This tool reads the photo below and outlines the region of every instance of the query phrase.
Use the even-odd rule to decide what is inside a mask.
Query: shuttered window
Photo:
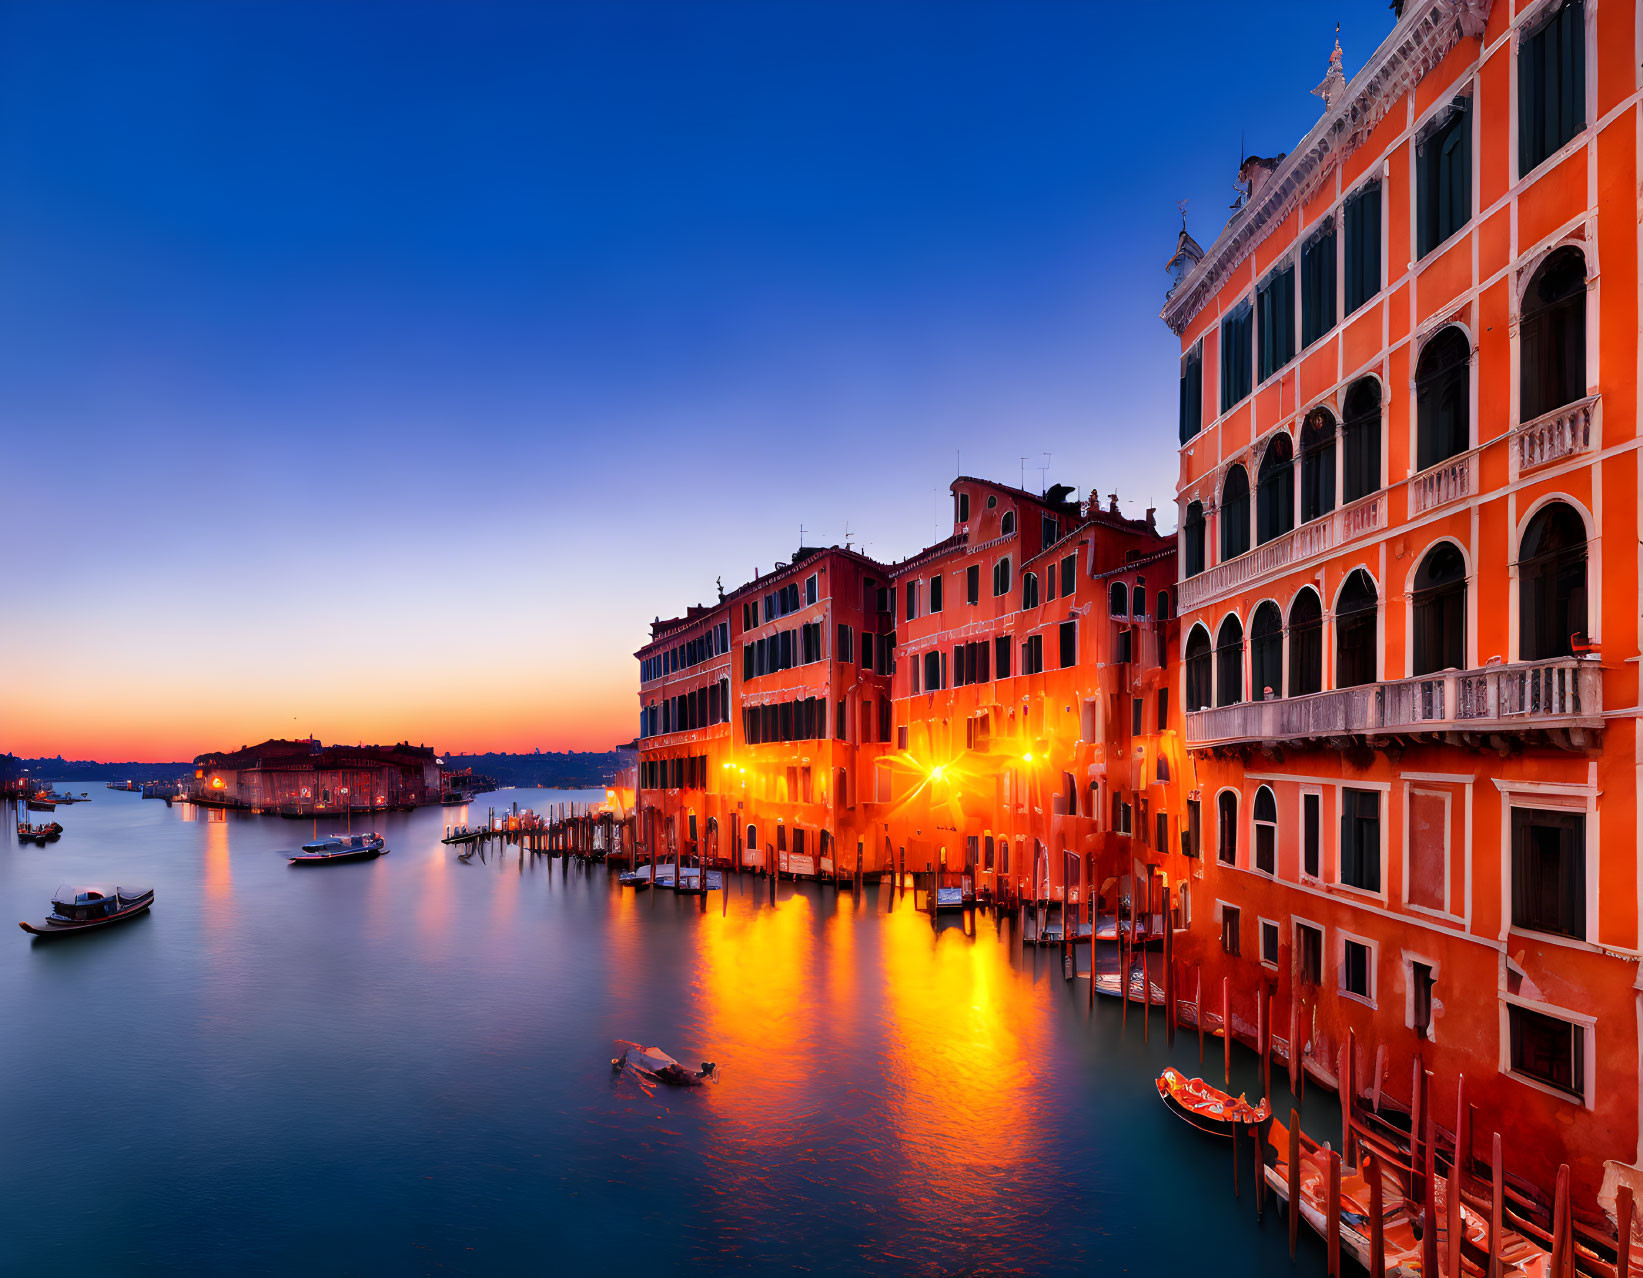
[[[1381,849],[1379,807],[1380,792],[1347,788],[1342,790],[1341,844],[1340,851],[1340,880],[1343,884],[1372,892],[1379,892],[1381,880]]]
[[[1328,228],[1313,238],[1303,250],[1301,257],[1301,310],[1302,348],[1307,347],[1330,330],[1336,323],[1336,245],[1334,227],[1332,222]]]
[[[1245,302],[1228,315],[1221,324],[1220,383],[1221,412],[1225,412],[1250,394],[1252,369],[1252,337],[1253,315],[1250,304]]]
[[[1416,151],[1418,257],[1424,257],[1459,231],[1471,218],[1470,155],[1471,123],[1470,99],[1464,97],[1457,100],[1438,124],[1429,130]]]
[[[1345,201],[1343,216],[1344,242],[1344,287],[1345,315],[1351,315],[1381,290],[1381,188],[1379,182],[1370,182]]]
[[[1263,382],[1293,359],[1295,351],[1294,298],[1294,266],[1289,265],[1269,276],[1258,288],[1256,297],[1259,349],[1259,380]]]
[[[1197,435],[1202,426],[1202,346],[1195,346],[1182,360],[1180,378],[1179,421],[1179,440],[1184,444]]]
[[[1519,175],[1527,175],[1573,138],[1585,126],[1584,8],[1582,0],[1565,0],[1539,28],[1521,40],[1518,63],[1518,83]]]

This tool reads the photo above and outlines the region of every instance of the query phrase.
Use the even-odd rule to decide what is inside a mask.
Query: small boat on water
[[[93,885],[75,886],[63,885],[53,896],[52,913],[40,923],[21,922],[19,926],[26,932],[39,937],[55,937],[105,926],[131,918],[148,910],[154,899],[154,889]]]
[[[707,891],[722,890],[723,886],[722,873],[711,869],[705,872],[706,886],[703,886],[704,872],[700,867],[685,866],[680,871],[676,882],[667,884],[680,894],[691,895],[699,895]]]
[[[1172,1067],[1166,1067],[1156,1081],[1157,1090],[1167,1107],[1199,1130],[1218,1136],[1230,1136],[1236,1125],[1256,1126],[1271,1117],[1270,1103],[1265,1100],[1252,1106],[1242,1094],[1237,1099],[1197,1078],[1190,1079]]]
[[[642,867],[619,873],[617,882],[621,886],[629,886],[638,889],[643,889],[651,887],[650,867],[648,863]]]
[[[293,865],[350,861],[373,859],[387,851],[383,837],[375,833],[339,834],[303,845],[300,852],[286,854]]]
[[[55,811],[56,801],[38,798],[28,798],[26,802],[26,810],[31,811]]]
[[[446,793],[441,796],[441,804],[446,806],[465,805],[470,802],[469,796],[459,793]]]
[[[938,911],[961,910],[965,909],[964,893],[962,887],[936,887],[935,892],[934,910]]]
[[[683,1086],[699,1085],[715,1074],[716,1062],[704,1061],[700,1069],[693,1071],[683,1066],[668,1054],[657,1047],[645,1047],[630,1041],[618,1040],[615,1045],[621,1050],[619,1056],[611,1060],[613,1071],[618,1072],[625,1066],[630,1065],[638,1071],[663,1082]]]
[[[17,825],[17,832],[19,839],[25,842],[33,841],[41,845],[55,840],[61,835],[63,828],[58,822],[36,825],[20,821]]]

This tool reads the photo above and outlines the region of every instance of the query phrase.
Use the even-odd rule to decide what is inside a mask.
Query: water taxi
[[[39,937],[55,937],[105,926],[131,918],[148,910],[154,899],[154,889],[96,885],[64,886],[58,888],[52,899],[52,913],[39,923],[20,922],[19,926],[26,932]]]
[[[55,840],[61,835],[63,828],[58,822],[36,825],[20,821],[16,826],[19,839],[24,842],[33,841],[41,845]]]
[[[373,859],[387,851],[383,837],[375,833],[338,834],[303,845],[300,852],[286,854],[293,865]]]

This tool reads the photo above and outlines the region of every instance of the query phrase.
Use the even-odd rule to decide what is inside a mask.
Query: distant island
[[[443,756],[447,772],[470,768],[476,773],[493,778],[503,787],[598,788],[608,785],[621,765],[617,752],[568,752],[449,754]]]
[[[24,775],[52,781],[118,781],[129,780],[139,782],[179,779],[192,773],[194,765],[188,761],[166,762],[102,762],[87,760],[67,760],[60,756],[53,758],[21,758],[8,754],[0,754],[0,782]]]
[[[606,786],[621,765],[617,752],[553,752],[460,754],[443,756],[446,771],[470,768],[476,773],[493,778],[504,787],[595,788]],[[171,780],[193,775],[194,762],[105,762],[56,758],[19,758],[10,754],[0,754],[0,781],[25,775],[51,781],[82,782]]]

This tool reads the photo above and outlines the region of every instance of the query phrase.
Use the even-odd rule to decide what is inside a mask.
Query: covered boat
[[[57,822],[46,823],[37,825],[20,821],[16,826],[19,839],[25,842],[33,841],[42,845],[58,838],[64,828]]]
[[[1219,1136],[1229,1136],[1237,1125],[1257,1125],[1271,1117],[1270,1103],[1265,1100],[1252,1106],[1242,1094],[1237,1099],[1197,1078],[1190,1079],[1172,1067],[1166,1067],[1156,1081],[1157,1091],[1168,1107],[1200,1130]]]
[[[706,1081],[716,1071],[716,1063],[704,1060],[700,1070],[692,1071],[683,1066],[668,1054],[657,1047],[645,1047],[631,1041],[617,1040],[616,1045],[621,1054],[612,1059],[613,1070],[619,1071],[625,1066],[630,1066],[649,1076],[670,1084],[692,1086]]]
[[[379,834],[373,832],[358,834],[336,834],[312,843],[304,844],[300,852],[287,854],[292,864],[306,864],[373,859],[386,851],[384,840]]]
[[[20,922],[19,927],[35,936],[54,937],[105,926],[133,917],[148,910],[154,899],[154,889],[96,885],[62,885],[54,893],[51,913],[41,923]]]

